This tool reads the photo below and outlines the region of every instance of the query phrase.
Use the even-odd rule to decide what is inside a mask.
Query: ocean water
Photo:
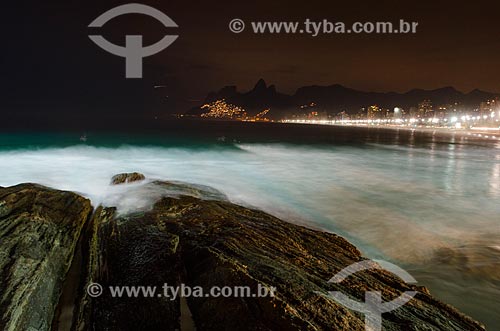
[[[199,124],[182,123],[176,132],[129,132],[113,133],[87,132],[87,142],[80,142],[81,132],[51,133],[0,133],[0,187],[26,182],[34,182],[60,189],[75,191],[91,199],[94,205],[118,205],[121,212],[148,207],[157,194],[141,190],[141,184],[113,187],[109,185],[110,178],[116,173],[139,171],[151,179],[178,180],[211,186],[225,193],[232,202],[261,209],[291,222],[340,234],[358,246],[367,257],[388,260],[403,267],[436,296],[486,324],[491,331],[500,326],[500,143],[499,139],[416,131],[240,123],[212,123],[204,127]]]

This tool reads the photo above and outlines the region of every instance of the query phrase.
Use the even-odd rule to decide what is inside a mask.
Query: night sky
[[[367,91],[392,91],[403,92],[413,88],[436,88],[451,85],[464,92],[477,88],[500,93],[500,14],[498,2],[418,1],[268,1],[140,1],[162,11],[178,24],[180,28],[166,28],[154,19],[140,15],[122,16],[111,21],[98,31],[88,28],[89,23],[107,10],[129,2],[67,1],[13,1],[2,6],[2,51],[0,57],[1,112],[4,118],[38,117],[45,118],[55,115],[75,119],[98,116],[104,119],[118,116],[147,117],[175,113],[199,105],[208,93],[227,85],[237,85],[240,90],[250,89],[260,77],[275,85],[280,92],[293,93],[296,88],[306,85],[330,85],[335,83]],[[315,37],[304,35],[256,35],[246,31],[240,34],[232,34],[227,27],[232,18],[240,18],[246,21],[302,21],[306,19],[353,22],[358,21],[416,21],[420,22],[417,35],[322,35]],[[116,44],[123,44],[126,34],[144,35],[145,44],[153,44],[167,34],[179,35],[178,40],[162,52],[144,60],[144,80],[125,80],[124,75],[125,60],[110,54],[96,46],[87,36],[92,33],[100,34]],[[166,87],[154,89],[155,84]]]

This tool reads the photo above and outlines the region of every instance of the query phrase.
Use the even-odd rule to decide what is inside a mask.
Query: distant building
[[[500,110],[500,101],[497,97],[496,99],[489,100],[485,102],[482,102],[481,101],[479,110],[482,115],[488,115],[492,112],[494,112]]]
[[[395,106],[393,113],[393,119],[398,120],[398,119],[402,119],[404,114],[404,110],[402,108],[396,107]]]
[[[368,107],[367,112],[367,119],[370,120],[380,119],[384,117],[383,110],[376,105],[371,105],[373,106]]]
[[[366,120],[367,118],[367,110],[364,108],[360,108],[356,113],[352,115],[352,119],[361,120]]]
[[[418,108],[414,107],[411,107],[409,111],[409,113],[410,117],[414,118],[418,117]]]
[[[433,108],[432,102],[428,99],[424,100],[418,105],[418,117],[423,118],[427,117],[431,117],[430,113],[431,114],[434,111]]]
[[[351,118],[349,114],[345,111],[344,111],[337,113],[337,115],[335,117],[336,120],[346,121],[347,120],[351,120]]]

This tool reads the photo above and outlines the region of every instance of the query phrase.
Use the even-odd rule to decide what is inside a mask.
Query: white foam
[[[497,200],[500,195],[500,188],[490,183],[498,181],[498,162],[489,150],[481,163],[477,162],[478,155],[473,155],[474,159],[467,159],[467,153],[478,153],[473,150],[441,150],[439,154],[421,149],[402,148],[397,149],[341,147],[319,148],[276,145],[240,145],[238,149],[191,150],[176,148],[122,146],[118,148],[106,148],[79,145],[74,147],[0,152],[0,186],[8,186],[26,182],[33,182],[64,190],[75,191],[91,199],[94,205],[117,206],[122,213],[147,208],[161,193],[144,190],[140,184],[109,186],[111,177],[117,173],[137,171],[152,179],[176,180],[211,186],[225,193],[234,202],[259,208],[291,221],[303,222],[348,236],[369,253],[371,248],[382,254],[396,258],[424,259],[431,255],[430,251],[454,242],[480,237],[484,233],[499,228],[496,222],[500,209]]]

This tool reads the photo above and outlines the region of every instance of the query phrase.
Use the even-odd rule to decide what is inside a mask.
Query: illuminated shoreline
[[[410,124],[401,124],[393,123],[395,124],[383,123],[368,123],[364,120],[356,121],[343,121],[321,120],[282,120],[281,123],[290,124],[317,125],[325,125],[341,127],[370,128],[375,128],[397,130],[402,130],[422,132],[428,132],[450,134],[456,134],[478,138],[500,140],[500,128],[485,127],[460,128],[444,126],[417,126]]]

